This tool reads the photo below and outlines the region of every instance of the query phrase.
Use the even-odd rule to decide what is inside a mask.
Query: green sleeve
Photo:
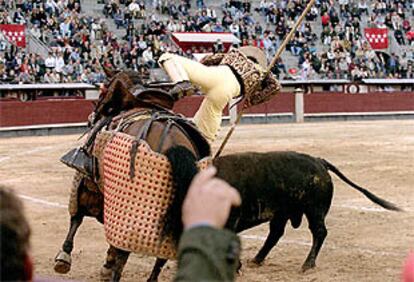
[[[240,247],[240,241],[236,234],[227,230],[221,230],[206,226],[201,226],[190,229],[184,232],[180,240],[178,252],[178,270],[174,281],[233,281],[236,272],[239,265]]]

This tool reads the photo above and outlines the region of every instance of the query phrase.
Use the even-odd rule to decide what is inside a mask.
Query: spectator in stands
[[[139,5],[137,0],[135,0],[131,2],[128,6],[128,8],[133,18],[138,18],[140,14],[140,9],[141,11],[140,5]]]
[[[394,36],[397,41],[399,45],[405,45],[404,35],[402,30],[398,28],[394,32]]]
[[[122,10],[121,9],[117,9],[115,13],[113,15],[114,21],[116,25],[117,29],[119,29],[119,28],[124,26],[124,14]]]
[[[392,53],[391,56],[388,61],[387,68],[387,72],[393,75],[395,74],[398,68],[398,56],[394,53]]]
[[[62,75],[55,70],[57,69],[53,69],[52,71],[51,78],[52,83],[60,83],[62,81],[61,76]]]
[[[204,2],[203,0],[196,0],[196,4],[198,9],[203,9],[205,7]]]
[[[4,59],[1,55],[0,53],[0,81],[3,78],[6,72],[5,60]]]
[[[368,10],[368,4],[366,0],[361,0],[358,4],[359,14],[361,15],[365,14],[367,16],[369,15]]]
[[[224,45],[221,40],[222,39],[218,39],[215,43],[213,47],[213,53],[224,53],[225,50]]]
[[[302,64],[301,73],[300,79],[303,80],[307,80],[311,73],[311,64],[309,58],[305,58],[305,60]]]
[[[47,67],[46,72],[43,77],[43,82],[46,83],[55,83],[54,79],[52,75],[52,69]]]
[[[56,64],[56,58],[51,51],[50,53],[49,51],[48,56],[45,60],[45,67],[49,69],[54,69]]]
[[[60,51],[59,51],[56,58],[55,62],[55,66],[54,70],[55,69],[57,73],[61,74],[65,65],[65,62],[63,57],[63,53]]]
[[[414,29],[410,29],[410,30],[406,32],[406,36],[408,44],[412,47],[414,47]]]
[[[279,79],[282,72],[286,75],[288,74],[286,68],[285,63],[284,65],[283,61],[281,57],[279,57],[275,65],[272,69],[272,73]]]
[[[321,19],[322,27],[324,28],[328,27],[331,20],[330,19],[330,15],[329,17],[328,13],[324,13],[326,14],[322,15]]]
[[[155,60],[154,59],[153,50],[152,52],[152,47],[147,47],[142,54],[142,56],[144,64],[150,68],[154,68],[156,65],[157,64]]]
[[[13,18],[13,22],[19,24],[24,24],[26,23],[26,19],[25,18],[24,13],[20,7],[15,11]]]
[[[212,28],[212,32],[224,32],[225,30],[221,23],[219,22],[217,22]]]

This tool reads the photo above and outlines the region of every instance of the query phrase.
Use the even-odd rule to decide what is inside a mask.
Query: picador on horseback
[[[266,76],[266,57],[260,49],[252,47],[231,50],[225,54],[215,54],[205,57],[200,63],[186,58],[171,54],[163,54],[159,62],[173,81],[173,87],[168,91],[161,89],[163,84],[149,83],[149,73],[144,69],[138,72],[128,70],[117,72],[106,70],[109,82],[102,87],[100,98],[93,113],[90,117],[90,128],[87,139],[84,145],[71,151],[61,158],[64,163],[77,170],[70,198],[69,209],[71,217],[71,227],[62,250],[56,258],[55,270],[62,273],[69,271],[71,262],[70,253],[73,248],[73,238],[85,214],[94,216],[101,222],[105,221],[105,229],[108,242],[119,249],[140,252],[167,258],[175,257],[175,247],[180,234],[181,215],[178,200],[172,196],[172,189],[177,190],[188,186],[192,178],[184,179],[173,187],[170,180],[164,183],[159,179],[168,179],[169,169],[166,163],[172,162],[170,148],[181,144],[191,152],[190,157],[184,153],[179,157],[192,159],[191,163],[198,162],[200,168],[212,163],[204,158],[211,156],[210,143],[214,141],[221,124],[222,112],[227,104],[234,98],[240,98],[244,109],[265,102],[280,91],[280,84],[271,74]],[[161,228],[154,230],[156,244],[131,247],[140,235],[116,234],[116,229],[112,229],[111,222],[114,226],[128,224],[129,222],[119,222],[119,217],[128,219],[128,215],[120,216],[116,206],[131,203],[130,199],[119,199],[118,195],[122,194],[124,189],[136,190],[144,186],[148,188],[147,193],[152,193],[154,189],[167,198],[156,221],[162,220]],[[193,94],[198,87],[205,97],[194,118],[194,124],[186,118],[172,112],[174,102],[183,97]],[[89,193],[97,205],[94,209],[79,211],[80,192]],[[109,253],[106,269],[113,268],[114,261],[109,261],[111,257]],[[159,153],[168,157],[159,158]],[[169,233],[172,237],[165,239]],[[105,198],[102,194],[105,189]]]
[[[92,162],[83,163],[86,159],[79,159],[80,155],[86,152],[90,155],[96,136],[100,130],[112,123],[112,129],[115,121],[117,128],[130,126],[133,121],[148,119],[147,123],[137,138],[146,140],[149,128],[155,120],[169,120],[169,126],[165,128],[161,136],[158,151],[161,147],[172,123],[180,126],[190,137],[196,148],[202,156],[208,155],[210,150],[204,139],[210,143],[214,141],[221,124],[223,110],[235,97],[244,102],[243,109],[265,102],[275,95],[280,92],[280,82],[271,74],[266,75],[265,69],[267,64],[264,52],[259,48],[249,46],[231,50],[227,53],[221,53],[209,55],[203,58],[201,63],[176,55],[168,53],[162,55],[159,62],[173,81],[174,87],[167,92],[157,87],[157,83],[148,83],[149,72],[142,68],[140,72],[128,71],[123,71],[116,73],[110,70],[105,70],[110,81],[101,90],[101,97],[96,109],[89,119],[90,123],[90,131],[86,144],[62,159],[69,165],[87,175],[92,175]],[[191,122],[183,117],[172,112],[174,102],[184,97],[195,93],[197,86],[205,97],[199,109],[194,116],[194,127]],[[146,111],[137,111],[133,109],[143,105],[155,107],[157,113]]]
[[[222,113],[226,105],[234,98],[245,98],[244,107],[249,107],[265,102],[280,91],[280,84],[272,74],[266,76],[267,59],[265,54],[260,48],[249,46],[238,49],[233,49],[226,53],[221,53],[209,55],[203,58],[200,63],[177,55],[167,53],[162,55],[159,61],[170,77],[177,84],[171,91],[174,96],[179,98],[190,95],[194,92],[194,85],[200,87],[205,96],[205,98],[195,116],[194,121],[198,128],[210,142],[214,141],[221,124]]]

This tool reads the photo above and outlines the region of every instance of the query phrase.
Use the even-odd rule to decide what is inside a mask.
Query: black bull
[[[380,198],[354,183],[347,178],[334,166],[326,160],[295,152],[270,152],[266,153],[245,153],[228,155],[217,158],[214,163],[218,170],[218,176],[228,182],[238,190],[242,199],[242,204],[238,209],[233,209],[226,227],[238,232],[251,228],[265,222],[270,222],[270,231],[264,244],[252,261],[258,264],[262,262],[284,233],[286,223],[290,220],[292,226],[297,229],[300,225],[304,214],[307,218],[312,236],[312,247],[302,267],[303,272],[315,266],[316,259],[327,233],[325,219],[331,204],[333,193],[333,184],[328,171],[332,172],[352,187],[363,193],[370,200],[388,210],[400,210],[395,205]],[[184,176],[176,175],[174,167],[182,165],[183,159],[171,157],[174,153],[174,148],[169,154],[169,158],[172,163],[174,181]],[[149,280],[156,280],[166,260],[158,259]],[[177,150],[177,155],[182,156],[182,150],[179,146]],[[187,193],[185,189],[179,193]]]
[[[233,209],[226,225],[227,228],[240,232],[266,222],[270,221],[270,230],[265,242],[253,260],[257,264],[261,264],[265,258],[284,233],[285,227],[289,219],[293,228],[299,228],[304,214],[307,218],[312,235],[312,247],[302,267],[302,272],[314,267],[316,258],[327,235],[325,219],[331,204],[333,193],[333,184],[328,171],[332,172],[352,187],[363,193],[368,199],[386,209],[397,211],[401,210],[393,204],[376,196],[367,190],[355,184],[346,177],[333,165],[326,160],[295,152],[280,152],[254,153],[250,152],[219,157],[214,163],[218,171],[217,176],[225,180],[238,190],[243,201],[239,208]],[[158,259],[149,280],[155,280],[166,260]],[[182,178],[173,174],[174,178]],[[173,167],[180,165],[172,163]]]

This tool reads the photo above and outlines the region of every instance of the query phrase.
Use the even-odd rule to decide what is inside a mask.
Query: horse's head
[[[103,67],[107,77],[107,82],[101,86],[99,99],[93,112],[92,125],[104,116],[117,115],[122,111],[130,109],[134,107],[136,102],[136,99],[133,94],[137,90],[143,89],[143,86],[150,76],[147,68],[141,67],[139,71],[123,70],[125,71],[116,71]]]

